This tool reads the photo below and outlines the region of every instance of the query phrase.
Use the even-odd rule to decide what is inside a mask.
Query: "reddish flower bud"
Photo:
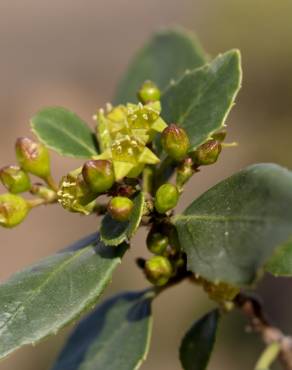
[[[184,129],[183,129],[175,124],[170,124],[162,133],[161,138],[162,146],[165,151],[170,157],[176,161],[180,161],[184,159],[188,152],[190,145],[189,139]]]
[[[134,206],[133,201],[126,197],[117,196],[117,197],[112,198],[108,205],[108,211],[112,218],[115,220],[122,222],[128,221],[131,215]]]
[[[83,176],[85,181],[93,192],[99,193],[103,193],[110,189],[113,185],[115,180],[113,168],[112,163],[108,160],[88,160],[84,165],[82,171]]]
[[[0,225],[7,228],[12,228],[16,226],[22,222],[26,217],[30,209],[25,199],[18,195],[7,193],[0,195]]]
[[[49,152],[45,146],[32,140],[28,138],[19,138],[16,142],[16,156],[18,161],[20,165],[23,170],[37,176],[41,178],[45,178],[49,177],[50,173],[50,163]]]
[[[215,140],[209,140],[198,148],[196,151],[191,154],[193,160],[196,165],[209,165],[214,164],[217,160],[222,149],[222,147],[219,141]]]
[[[212,135],[212,139],[215,140],[220,141],[218,142],[223,142],[225,140],[227,133],[227,131],[226,130],[222,130],[224,131],[217,132]]]
[[[22,170],[17,166],[6,166],[0,170],[0,179],[3,185],[7,188],[9,192],[15,194],[25,192],[31,189],[31,183],[28,174]]]

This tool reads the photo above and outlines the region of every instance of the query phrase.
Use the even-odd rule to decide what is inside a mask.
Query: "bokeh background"
[[[292,2],[288,0],[159,0],[136,1],[130,0],[0,0],[0,166],[14,162],[14,138],[29,134],[29,118],[43,106],[60,105],[73,110],[93,126],[91,117],[97,108],[110,101],[117,83],[130,59],[152,32],[165,26],[180,25],[196,32],[205,48],[212,55],[236,47],[242,51],[244,76],[243,87],[228,121],[229,129],[228,139],[241,142],[238,148],[225,150],[218,164],[204,170],[189,184],[183,197],[181,208],[213,184],[250,163],[271,161],[292,168],[292,21]],[[65,213],[60,207],[52,206],[32,213],[26,222],[14,230],[0,230],[0,281],[5,280],[11,273],[48,255],[98,228],[96,219]],[[181,370],[176,350],[181,337],[192,321],[208,310],[213,305],[199,289],[184,283],[161,296],[154,307],[155,321],[150,356],[141,369]],[[238,314],[234,314],[222,321],[215,352],[210,365],[211,370],[252,369],[263,346],[257,337],[244,332],[244,322]],[[49,370],[70,328],[36,346],[23,349],[0,363],[0,370]],[[266,277],[258,288],[269,313],[277,324],[288,332],[292,332],[291,312],[292,300],[289,280]],[[118,291],[144,288],[146,283],[133,262],[134,257],[146,255],[143,240],[143,231],[137,235],[131,252],[126,256],[125,261],[115,274],[113,282],[107,291],[106,296]],[[61,158],[53,154],[54,175],[58,178],[67,171],[77,167],[76,161]]]

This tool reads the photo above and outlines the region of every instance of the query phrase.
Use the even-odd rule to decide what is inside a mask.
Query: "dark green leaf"
[[[195,149],[209,138],[216,131],[222,128],[236,96],[241,84],[241,71],[240,54],[237,50],[233,50],[221,55],[220,55],[210,63],[200,68],[184,74],[184,76],[175,83],[169,86],[162,97],[162,115],[166,122],[171,123],[176,123],[185,129],[189,136],[191,144],[191,149]]]
[[[206,370],[209,360],[211,354],[214,346],[218,324],[219,316],[218,310],[212,311],[196,322],[194,324],[186,334],[182,341],[180,349],[180,359],[184,370]]]
[[[142,83],[146,80],[153,80],[159,87],[163,91],[172,79],[176,79],[182,75],[187,69],[194,69],[206,63],[206,56],[194,35],[183,30],[177,29],[168,29],[158,33],[153,36],[143,49],[139,52],[130,65],[126,74],[119,85],[115,99],[115,103],[123,103],[136,101],[136,95]]]
[[[259,164],[251,166],[216,185],[197,199],[185,210],[183,214],[176,217],[175,222],[179,235],[180,242],[187,255],[189,269],[211,281],[221,281],[237,285],[249,284],[253,282],[259,270],[273,253],[275,248],[287,240],[292,234],[292,172],[273,164]]]
[[[282,246],[278,247],[275,253],[267,263],[265,267],[266,271],[267,271],[276,276],[288,276],[286,277],[292,276],[292,240],[287,241],[289,242],[285,242]]]
[[[93,133],[85,123],[74,113],[60,107],[49,107],[51,108],[46,108],[37,113],[31,120],[31,126],[33,131],[42,143],[43,143],[48,147],[56,151],[61,155],[82,158],[88,158],[98,154],[96,141]]]
[[[112,219],[110,215],[108,214],[104,217],[101,224],[100,233],[102,241],[107,245],[116,246],[120,244],[124,241],[130,239],[135,233],[140,224],[141,219],[143,214],[144,206],[144,195],[142,191],[134,198],[134,208],[131,215],[130,220],[126,222],[120,222]]]
[[[86,310],[95,304],[101,294],[111,279],[112,273],[120,262],[126,246],[115,248],[105,247],[98,239],[98,235],[94,234],[55,255],[47,258],[39,263],[16,274],[0,286],[0,358],[4,357],[23,345],[32,344],[49,335],[55,334],[65,325],[78,318]]]
[[[152,299],[149,291],[145,292],[123,293],[108,300],[99,307],[77,326],[52,370],[137,370],[145,359],[148,352],[152,327],[151,304]]]

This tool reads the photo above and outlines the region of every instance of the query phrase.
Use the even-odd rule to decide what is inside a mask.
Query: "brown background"
[[[183,197],[181,208],[188,204],[193,198],[221,179],[248,164],[261,161],[273,161],[292,168],[291,144],[292,124],[292,66],[291,23],[292,1],[254,0],[235,1],[231,0],[149,0],[145,1],[115,0],[57,0],[0,0],[0,166],[14,162],[13,144],[16,137],[29,134],[28,120],[41,106],[60,105],[72,109],[92,125],[91,117],[94,111],[112,98],[115,86],[131,57],[153,31],[165,26],[180,24],[196,31],[207,51],[213,55],[234,47],[240,48],[243,56],[244,78],[243,89],[229,119],[229,139],[241,142],[238,148],[225,150],[218,164],[204,170],[189,184]],[[78,238],[97,229],[98,225],[96,219],[66,213],[59,207],[55,206],[33,212],[25,223],[13,231],[0,229],[0,281],[5,280],[11,273],[50,254]],[[176,370],[181,368],[177,359],[177,348],[179,341],[190,322],[208,309],[212,305],[201,291],[186,283],[162,295],[154,307],[155,319],[153,338],[149,360],[142,366],[143,370]],[[243,333],[243,321],[235,314],[222,322],[218,343],[210,366],[211,370],[251,369],[262,347],[257,338]],[[64,339],[65,332],[33,348],[24,348],[0,364],[0,370],[48,370]],[[269,311],[278,325],[292,332],[290,284],[289,280],[268,278],[262,283],[260,289]],[[136,255],[145,255],[142,232],[136,238],[131,252],[116,273],[106,295],[124,289],[141,289],[146,283],[132,262]],[[76,161],[52,155],[55,178],[77,166]]]

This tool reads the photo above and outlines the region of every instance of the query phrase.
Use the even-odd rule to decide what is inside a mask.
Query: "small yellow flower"
[[[85,182],[82,176],[80,167],[62,178],[59,189],[58,194],[58,201],[62,206],[65,209],[71,212],[76,212],[81,213],[87,215],[91,213],[95,204],[95,199],[98,195],[91,191]]]
[[[100,159],[110,159],[113,164],[114,172],[116,181],[118,181],[125,177],[137,177],[141,172],[146,164],[156,164],[160,161],[158,157],[148,148],[144,142],[137,137],[125,135],[127,136],[122,136],[113,142],[110,148],[105,151],[100,155],[95,158]]]
[[[159,159],[147,146],[154,138],[155,134],[164,130],[167,125],[160,116],[161,110],[160,102],[157,101],[144,105],[140,103],[136,104],[119,105],[115,107],[107,106],[107,112],[100,110],[97,116],[98,125],[97,128],[97,136],[99,144],[102,153],[95,159],[107,159],[112,160],[116,182],[120,180],[124,177],[137,177],[141,172],[146,164],[155,164],[159,163]]]

